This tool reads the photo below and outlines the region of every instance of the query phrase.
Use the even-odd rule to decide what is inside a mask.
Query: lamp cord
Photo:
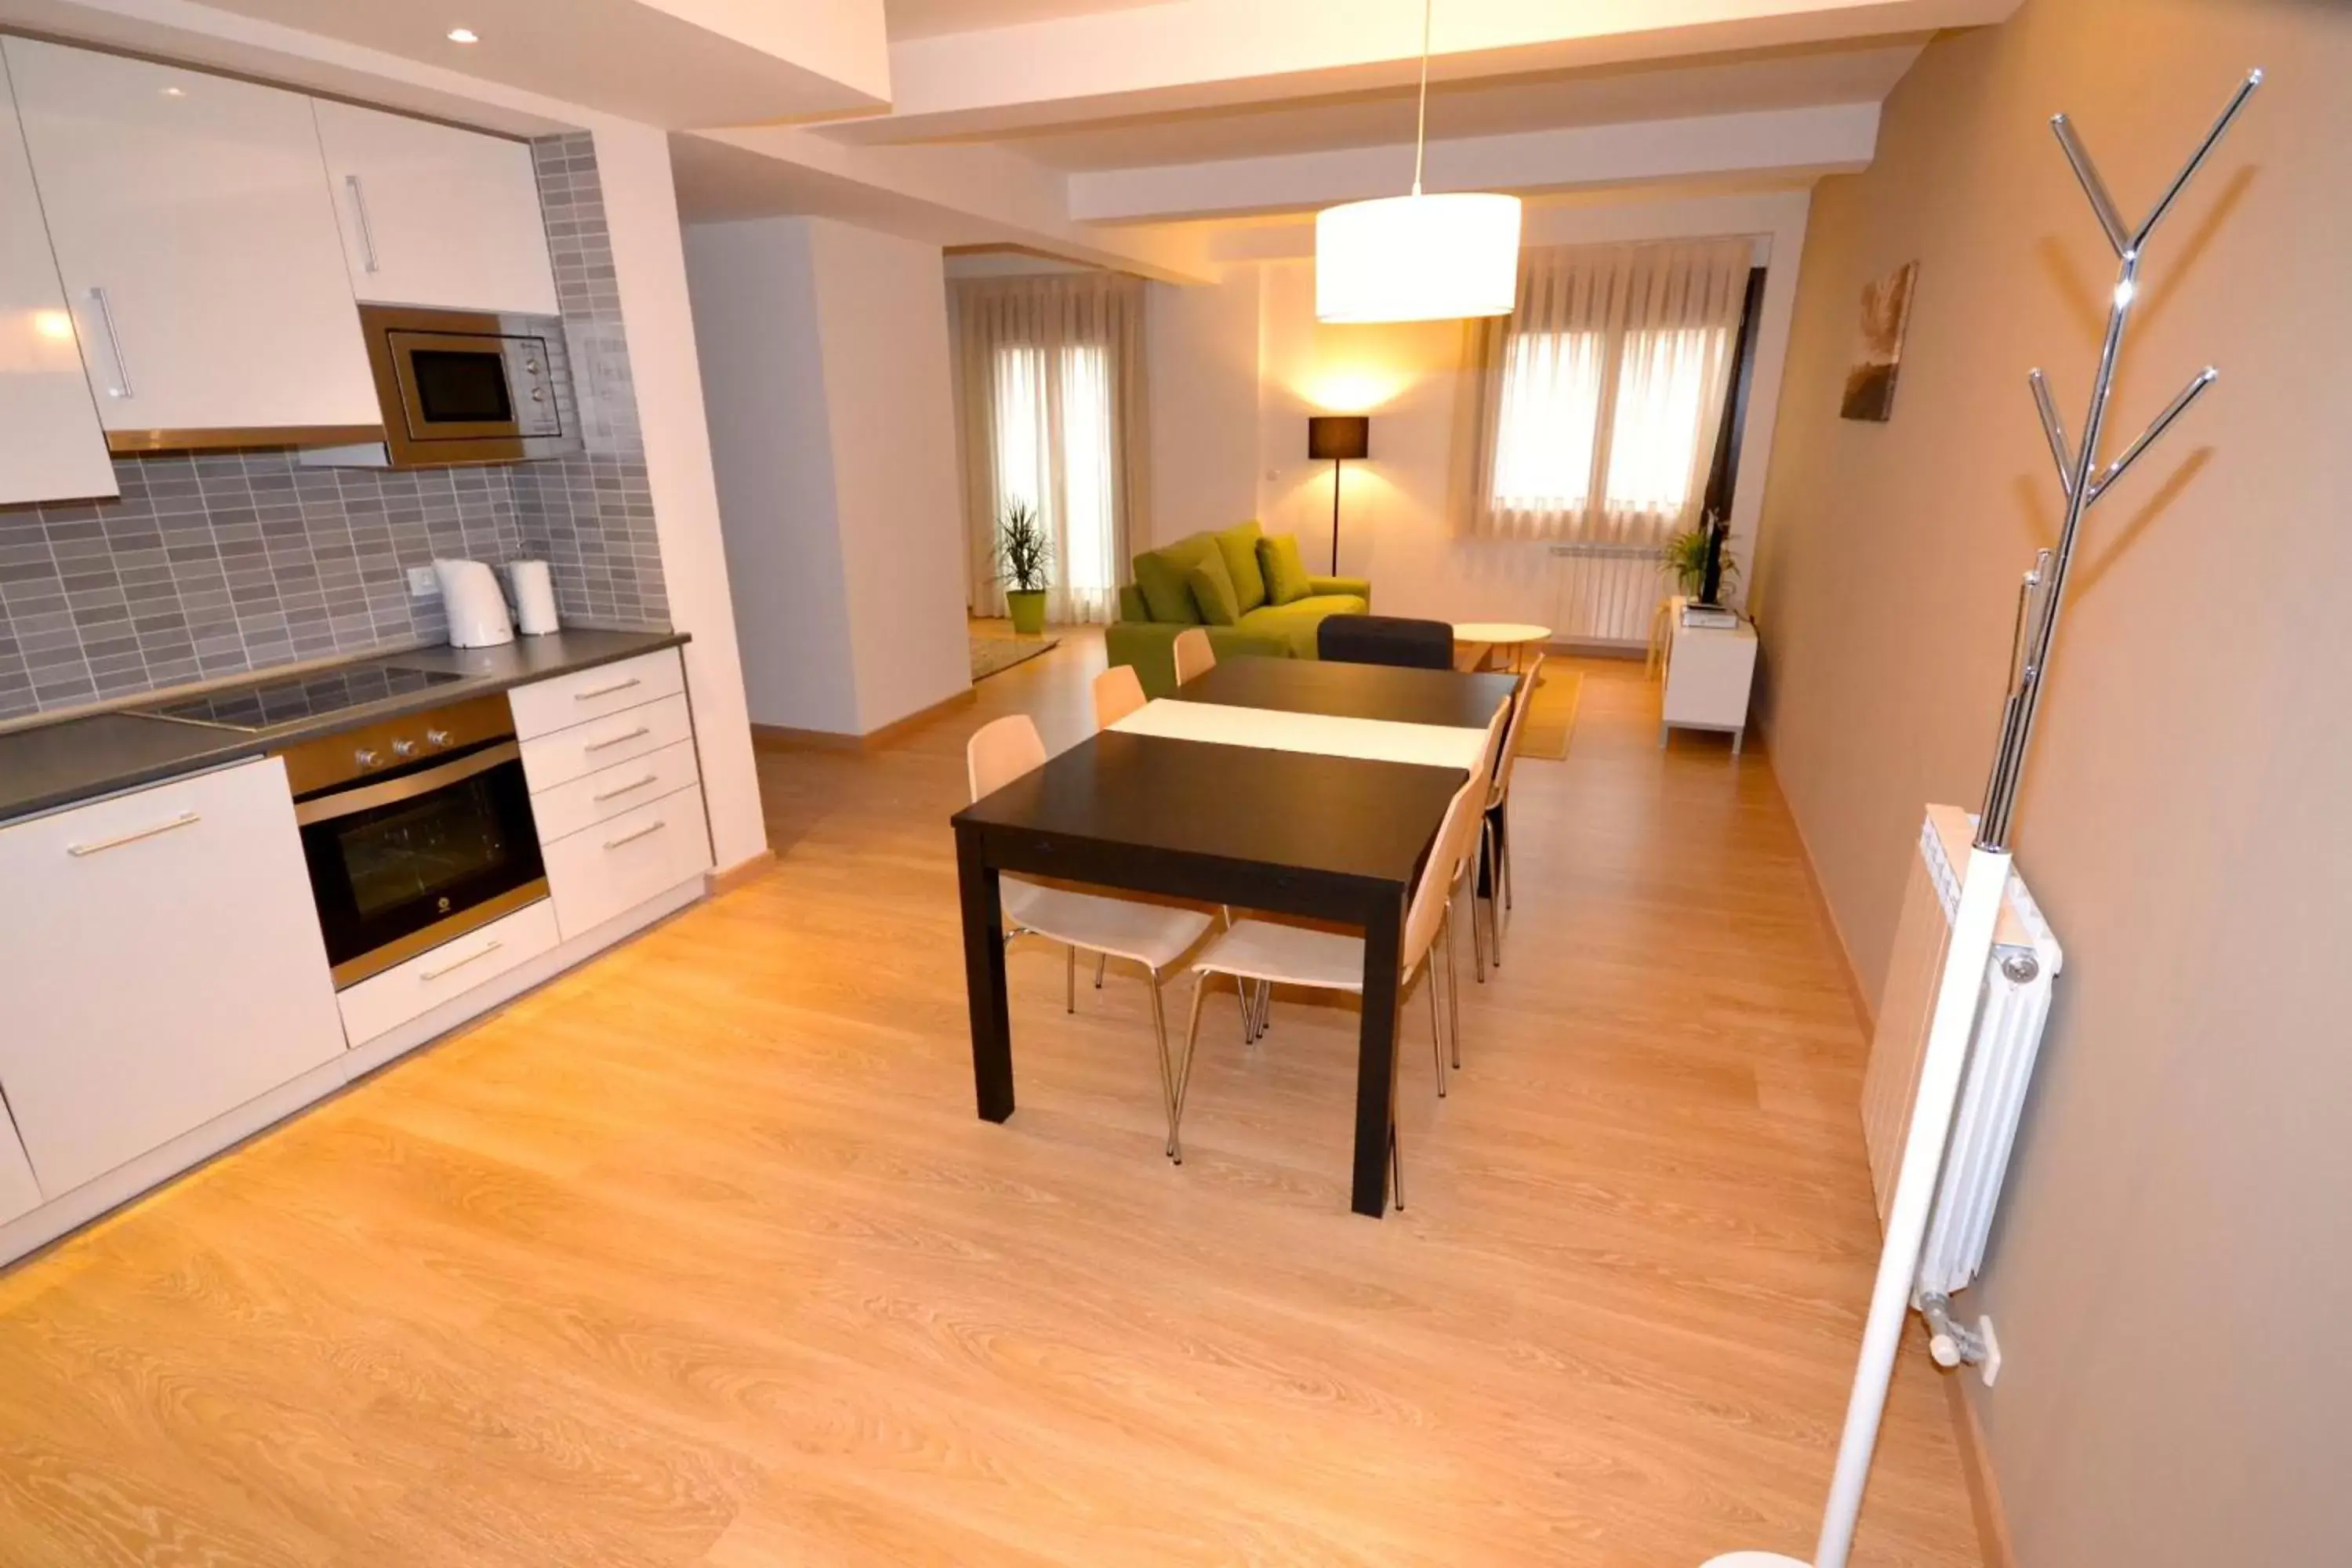
[[[1431,36],[1431,21],[1434,0],[1424,0],[1424,23],[1420,77],[1416,142],[1415,171],[1412,195],[1418,196],[1423,194],[1423,182]]]

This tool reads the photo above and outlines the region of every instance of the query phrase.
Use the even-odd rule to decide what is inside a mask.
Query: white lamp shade
[[[1329,322],[1412,321],[1509,314],[1515,307],[1521,216],[1519,199],[1497,194],[1452,193],[1368,200],[1330,207],[1318,214],[1316,245],[1317,315]]]

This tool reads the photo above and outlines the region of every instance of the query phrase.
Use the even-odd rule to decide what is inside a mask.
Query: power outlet
[[[1984,1345],[1984,1356],[1979,1366],[1983,1384],[1989,1387],[1994,1385],[2001,1367],[2002,1354],[1993,1321],[1989,1315],[1979,1317],[1977,1331]]]
[[[437,577],[431,566],[417,566],[407,569],[407,583],[411,597],[420,599],[438,596],[439,592]]]

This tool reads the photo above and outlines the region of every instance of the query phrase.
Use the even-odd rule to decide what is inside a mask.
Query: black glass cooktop
[[[412,668],[392,664],[365,664],[264,684],[222,690],[137,710],[142,715],[236,730],[257,731],[431,689],[464,679],[456,673]]]

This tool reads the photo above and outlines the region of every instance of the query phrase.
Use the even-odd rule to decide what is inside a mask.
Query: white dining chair
[[[1129,714],[1145,706],[1147,698],[1134,667],[1113,664],[1096,677],[1092,684],[1093,703],[1098,730],[1107,730]]]
[[[1445,962],[1444,986],[1449,1019],[1447,1033],[1452,1068],[1459,1070],[1462,1065],[1459,974],[1454,934],[1455,905],[1465,889],[1469,893],[1475,946],[1476,897],[1475,877],[1483,839],[1478,826],[1465,826],[1457,836],[1455,858],[1452,868],[1444,907],[1440,918],[1439,939],[1444,943]],[[1490,722],[1479,768],[1473,777],[1475,782],[1490,781],[1499,764],[1509,725],[1517,705],[1515,700],[1500,707]],[[1440,1070],[1437,1094],[1444,1099],[1447,1092],[1444,1072]]]
[[[1173,645],[1174,673],[1180,686],[1215,667],[1216,658],[1205,628],[1189,627],[1178,635]]]
[[[1481,881],[1486,885],[1486,915],[1484,943],[1478,942],[1476,893],[1473,895],[1474,945],[1477,946],[1477,978],[1483,983],[1486,967],[1500,968],[1503,918],[1511,906],[1510,856],[1507,806],[1514,764],[1523,744],[1527,718],[1546,658],[1539,653],[1514,696],[1508,730],[1482,816],[1478,844]]]
[[[1005,941],[1029,933],[1066,945],[1066,1009],[1075,1012],[1076,955],[1083,950],[1141,965],[1147,973],[1168,1130],[1167,1153],[1178,1158],[1173,1067],[1170,1056],[1162,994],[1163,975],[1197,945],[1212,923],[1210,915],[1192,910],[1043,885],[1005,875],[1000,879],[1000,900],[1009,924]],[[968,778],[971,800],[978,801],[1044,764],[1047,756],[1034,721],[1025,714],[1013,714],[982,726],[967,743]]]
[[[1181,1122],[1209,977],[1221,974],[1234,978],[1242,1007],[1248,1012],[1251,985],[1280,985],[1362,994],[1365,941],[1360,936],[1244,918],[1216,937],[1192,966],[1197,979],[1185,1042],[1176,1073],[1171,1137],[1181,1164]],[[1444,1068],[1444,1032],[1429,960],[1453,884],[1452,870],[1477,818],[1486,782],[1476,775],[1465,782],[1449,804],[1406,910],[1399,984],[1401,997],[1420,978],[1430,999],[1433,1052],[1441,1077]],[[1400,1209],[1403,1206],[1401,1154],[1394,1133],[1392,1104],[1390,1155]]]

